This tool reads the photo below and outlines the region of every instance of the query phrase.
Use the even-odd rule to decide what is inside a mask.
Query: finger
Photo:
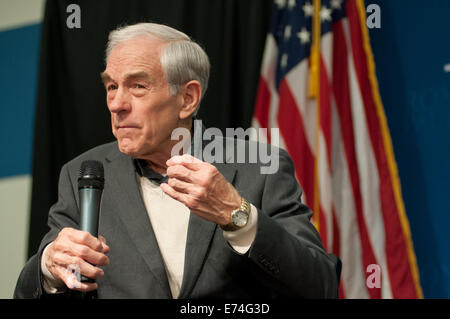
[[[87,262],[81,258],[77,256],[72,256],[68,255],[58,254],[55,258],[55,262],[57,267],[61,267],[67,270],[67,271],[71,270],[77,272],[82,275],[83,275],[92,279],[96,279],[102,277],[104,274],[104,270]]]
[[[166,172],[170,179],[171,178],[176,178],[180,180],[182,180],[186,182],[194,182],[195,178],[192,171],[182,165],[176,165],[168,167]]]
[[[206,166],[211,164],[202,161],[197,158],[192,156],[189,154],[185,154],[181,156],[181,164],[190,169],[195,171],[203,169]]]
[[[179,200],[179,196],[178,192],[173,189],[169,184],[165,183],[161,183],[160,187],[166,194],[173,198],[177,200]]]
[[[99,235],[98,239],[102,242],[103,246],[103,253],[108,253],[110,250],[109,246],[106,243],[106,238],[101,235]]]
[[[172,166],[168,166],[168,172],[171,167],[178,168],[174,171],[177,173],[182,173],[186,174],[188,178],[183,178],[179,176],[173,176],[193,183],[202,185],[206,182],[211,178],[212,178],[219,173],[216,167],[207,162],[203,162],[189,155],[185,155],[195,160],[183,161],[183,157],[179,157],[178,164],[173,164]],[[187,169],[187,171],[179,168],[179,167],[183,167]]]
[[[98,238],[102,243],[102,244],[106,244],[106,238],[101,235],[99,235]]]
[[[95,279],[93,280],[100,278],[104,276],[104,272],[103,269],[100,268],[90,264],[86,262],[82,262],[80,265],[80,274],[85,276],[91,279]]]
[[[195,198],[192,195],[179,192],[174,189],[169,185],[164,183],[165,184],[161,184],[161,189],[168,195],[182,203],[186,206],[191,210],[196,210],[201,209],[201,203]]]
[[[176,178],[169,178],[167,183],[175,190],[179,192],[186,193],[190,193],[190,192],[195,185],[186,182]]]
[[[95,265],[105,266],[105,265],[109,264],[109,259],[106,255],[101,252],[96,251],[85,245],[78,244],[74,243],[72,243],[71,248],[70,246],[71,251],[74,255],[79,257],[88,262]]]
[[[179,201],[183,203],[188,207],[186,198],[188,195],[177,191],[169,185],[166,183],[162,183],[161,185],[161,189],[168,195],[174,199]]]
[[[181,157],[184,162],[191,163],[204,163],[204,162],[197,158],[189,154],[183,154]]]
[[[169,186],[174,190],[179,193],[182,193],[188,195],[193,199],[194,199],[202,201],[206,199],[208,193],[207,192],[206,188],[200,185],[189,183],[179,180],[175,178],[169,178],[168,183]]]
[[[202,161],[196,158],[189,154],[185,154],[180,156],[178,155],[174,156],[167,161],[166,164],[168,166],[179,165],[183,165],[187,167],[192,167],[192,169],[197,170],[201,168],[201,164],[205,164]]]
[[[71,240],[79,244],[82,244],[87,246],[96,251],[101,252],[103,251],[103,244],[100,240],[89,233],[89,232],[77,230],[74,230],[67,234]]]
[[[92,283],[88,282],[81,282],[77,280],[72,279],[69,283],[73,281],[75,282],[75,283],[72,288],[69,287],[70,289],[79,291],[83,292],[87,292],[95,290],[99,289],[98,288],[98,284],[95,282]]]
[[[63,281],[68,288],[72,290],[74,290],[86,292],[94,290],[98,288],[98,287],[97,283],[83,282],[80,281],[81,275],[79,272],[73,271],[76,267],[70,268],[71,269],[60,267],[58,267],[57,270],[59,276]]]

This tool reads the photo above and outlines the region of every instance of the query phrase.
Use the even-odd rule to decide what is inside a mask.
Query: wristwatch
[[[241,204],[239,208],[232,211],[231,216],[231,221],[229,224],[221,226],[222,229],[226,231],[235,231],[240,229],[247,225],[251,209],[250,204],[245,198],[241,197]]]

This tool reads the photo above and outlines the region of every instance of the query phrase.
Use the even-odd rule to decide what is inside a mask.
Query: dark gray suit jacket
[[[191,213],[188,229],[184,275],[179,298],[337,298],[341,263],[337,257],[326,252],[323,247],[319,236],[310,221],[312,213],[301,201],[300,197],[302,192],[296,180],[292,161],[285,151],[279,150],[280,168],[276,174],[260,175],[261,164],[240,164],[218,163],[214,164],[239,193],[258,209],[258,218],[256,238],[248,252],[242,255],[233,250],[224,238],[220,227]],[[118,150],[117,141],[94,148],[64,165],[60,173],[58,202],[50,209],[48,220],[50,230],[43,239],[37,254],[28,261],[21,273],[14,294],[14,298],[38,298],[46,295],[42,287],[40,264],[40,257],[45,246],[54,240],[63,227],[79,228],[77,177],[81,162],[88,159],[102,161],[105,172],[105,182],[98,233],[105,237],[110,248],[110,263],[103,268],[105,275],[98,280],[97,297],[102,298],[172,298],[162,258],[140,191],[133,159]]]

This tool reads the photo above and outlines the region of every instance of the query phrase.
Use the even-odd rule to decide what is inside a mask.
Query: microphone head
[[[78,188],[95,188],[104,189],[104,170],[103,165],[101,162],[94,160],[86,160],[81,163],[78,180]]]

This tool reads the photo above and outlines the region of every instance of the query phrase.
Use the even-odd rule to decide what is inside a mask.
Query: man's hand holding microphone
[[[72,228],[63,228],[60,232],[55,240],[46,249],[42,257],[46,268],[53,275],[54,279],[58,280],[66,285],[70,289],[86,292],[98,289],[97,282],[80,281],[72,270],[76,268],[79,270],[80,274],[94,280],[104,276],[104,271],[98,266],[105,266],[109,264],[109,259],[106,255],[110,249],[106,243],[105,237],[100,236],[97,238],[91,235],[89,232],[77,230]]]
[[[80,212],[80,230],[69,228],[63,228],[59,233],[56,239],[46,247],[43,253],[41,265],[42,271],[47,282],[51,282],[50,286],[63,286],[62,283],[70,289],[86,292],[99,288],[95,280],[103,276],[105,272],[98,266],[105,266],[109,263],[109,259],[106,255],[110,250],[103,236],[98,236],[98,231],[99,217],[102,194],[104,186],[104,171],[102,162],[91,160],[82,162],[78,179],[78,185]]]

